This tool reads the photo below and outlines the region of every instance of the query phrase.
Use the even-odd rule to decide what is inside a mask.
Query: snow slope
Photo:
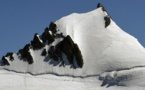
[[[62,76],[57,76],[49,74],[40,75],[36,76],[33,76],[29,74],[25,74],[17,73],[1,70],[0,75],[1,80],[0,83],[0,90],[65,90],[63,89],[68,90],[144,90],[144,87],[136,86],[114,86],[106,88],[107,87],[101,87],[100,85],[101,81],[97,80],[97,78],[77,78]]]
[[[103,10],[100,8],[97,9],[92,11],[88,13],[82,14],[73,14],[63,18],[57,21],[56,24],[57,24],[60,31],[65,32],[66,35],[70,35],[74,41],[75,42],[78,44],[83,55],[84,60],[85,64],[83,68],[84,73],[88,75],[89,74],[97,74],[101,73],[105,71],[117,70],[119,69],[128,68],[136,66],[144,66],[145,64],[145,51],[144,49],[139,43],[136,39],[120,29],[111,19],[111,21],[110,25],[106,28],[104,26],[104,18],[105,14]]]
[[[69,35],[75,44],[77,44],[81,52],[83,60],[83,65],[81,68],[77,63],[77,59],[76,61],[75,57],[71,66],[67,60],[67,55],[64,53],[62,53],[62,57],[65,63],[65,67],[60,65],[62,63],[51,59],[49,55],[41,56],[42,51],[45,49],[47,50],[51,48],[51,46],[57,46],[60,42],[64,40],[62,37],[57,38],[50,44],[46,44],[42,49],[35,50],[29,47],[29,52],[33,59],[34,60],[32,64],[28,64],[27,62],[22,59],[20,59],[20,55],[16,53],[13,54],[14,60],[10,60],[10,57],[5,57],[10,65],[4,65],[0,66],[0,74],[1,72],[0,79],[0,90],[18,90],[16,89],[25,90],[43,90],[47,88],[49,90],[65,90],[63,89],[72,90],[107,90],[105,89],[112,90],[123,90],[121,89],[130,90],[144,90],[145,84],[145,50],[143,46],[137,41],[137,39],[123,31],[122,29],[118,27],[114,21],[109,16],[103,6],[101,6],[96,9],[87,13],[77,14],[79,13],[74,13],[64,17],[55,22],[56,26],[57,26],[55,35],[63,33],[64,37],[66,37]],[[36,35],[40,42],[39,43],[43,43],[42,36]],[[106,20],[107,22],[109,17],[109,23],[106,27]],[[48,31],[52,34],[54,32]],[[107,16],[107,20],[105,19]]]

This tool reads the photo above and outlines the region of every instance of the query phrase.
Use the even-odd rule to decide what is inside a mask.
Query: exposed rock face
[[[100,3],[98,3],[97,8],[103,7],[102,8],[102,10],[106,12],[107,12],[103,5]]]
[[[26,61],[30,64],[34,63],[33,62],[33,57],[31,55],[30,50],[29,52],[30,48],[30,44],[29,44],[25,45],[25,47],[23,49],[19,50],[20,55],[21,53],[21,58],[25,60],[23,61]]]
[[[41,50],[43,51],[39,54],[42,56],[44,56],[45,59],[43,60],[46,62],[50,60],[52,61],[54,60],[56,62],[54,66],[60,64],[61,62],[61,66],[69,65],[74,68],[82,68],[83,66],[83,58],[78,46],[73,41],[69,35],[68,36],[64,36],[63,33],[59,32],[57,32],[57,27],[55,23],[51,22],[49,26],[49,28],[45,28],[44,32],[39,36],[37,33],[35,34],[33,39],[30,44],[26,44],[23,49],[20,49],[17,54],[21,60],[28,62],[28,64],[33,64],[34,62],[32,54],[31,56],[31,51],[35,52],[37,50]],[[6,53],[8,54],[4,57],[2,59],[3,65],[10,65],[8,60],[5,57],[9,57],[9,60],[12,61],[14,60],[13,53]],[[57,39],[59,42],[55,41],[58,43],[53,45],[53,42]],[[64,54],[67,58],[67,61],[63,56]],[[45,48],[50,47],[47,49]],[[51,64],[53,64],[52,62]],[[47,58],[48,57],[50,58]]]
[[[54,40],[54,36],[50,33],[48,28],[45,28],[45,29],[41,37],[44,43],[46,43],[47,40],[48,44],[51,44]]]
[[[73,58],[74,55],[73,53],[74,53],[72,49],[74,48],[74,44],[70,36],[66,36],[68,37],[65,37],[63,41],[60,42],[57,48],[60,48],[62,52],[66,55],[68,60],[70,64],[74,64],[73,63],[74,56]]]
[[[6,66],[4,65],[10,65],[8,61],[5,57],[4,55],[2,58],[1,66],[2,65]]]
[[[74,55],[76,59],[78,66],[82,68],[84,63],[83,60],[83,58],[80,50],[79,49],[78,45],[76,44],[74,44]]]
[[[103,11],[107,13],[107,14],[104,18],[105,22],[105,28],[110,24],[111,20],[110,21],[111,18],[108,14],[105,8],[104,7],[101,3],[98,3],[97,8],[100,8],[101,6],[102,10]]]
[[[103,7],[104,6],[100,3],[98,3],[97,8]]]
[[[5,56],[2,57],[2,61],[0,63],[2,65],[10,65],[9,61],[10,62],[12,62],[14,60],[13,53],[12,52],[8,52]]]
[[[111,21],[109,16],[105,16],[104,18],[105,22],[105,29],[109,24],[110,26]]]
[[[55,55],[55,51],[54,53],[55,49],[54,46],[51,46],[49,49],[48,53],[50,58],[51,58],[58,61],[59,60],[55,58],[56,56]]]
[[[47,54],[47,53],[46,49],[44,49],[41,54],[41,56],[46,56]]]
[[[49,26],[49,30],[51,30],[54,35],[57,31],[56,29],[57,27],[55,23],[51,22]]]
[[[34,38],[31,42],[31,44],[34,50],[40,49],[45,46],[42,41],[41,39],[40,41],[39,35],[36,33],[34,36]]]
[[[76,66],[74,66],[74,63],[75,61],[74,62],[75,58],[77,63],[80,68],[84,67],[83,66],[83,60],[81,52],[78,47],[73,41],[70,36],[66,36],[59,44],[54,47],[53,45],[49,50],[48,55],[49,53],[50,58],[52,58],[57,61],[60,60],[65,64],[67,63],[62,59],[62,53],[64,53],[67,57],[69,64],[72,65],[75,67],[78,67]]]
[[[13,53],[12,52],[8,52],[5,57],[9,57],[10,61],[13,61],[14,60]]]

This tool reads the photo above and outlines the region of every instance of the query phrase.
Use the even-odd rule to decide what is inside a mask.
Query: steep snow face
[[[84,62],[83,73],[86,74],[98,74],[103,72],[106,71],[118,70],[126,68],[130,68],[136,66],[144,66],[145,64],[145,51],[144,49],[137,40],[132,36],[128,34],[122,30],[117,26],[113,20],[111,20],[111,22],[109,26],[105,28],[105,24],[104,17],[107,15],[105,11],[104,10],[103,12],[101,7],[97,9],[90,12],[81,14],[77,14],[75,13],[68,16],[64,17],[57,21],[56,22],[57,25],[59,30],[63,32],[66,35],[70,35],[74,41],[75,42],[78,44],[83,56]]]

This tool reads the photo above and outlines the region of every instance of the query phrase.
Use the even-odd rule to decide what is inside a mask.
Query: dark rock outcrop
[[[103,7],[102,8],[102,10],[106,12],[107,12],[103,5],[100,3],[98,3],[97,8]]]
[[[82,68],[84,63],[83,60],[81,52],[79,49],[78,45],[76,44],[74,44],[74,55],[76,59],[76,61],[78,65],[78,66]]]
[[[6,66],[4,65],[10,65],[8,61],[5,57],[4,55],[2,58],[1,66],[2,65]]]
[[[55,47],[53,46],[51,46],[48,52],[50,58],[54,59],[52,60],[58,61],[59,58],[55,52]]]
[[[110,26],[111,21],[109,16],[105,16],[104,18],[105,22],[105,29],[109,24]]]
[[[44,49],[41,54],[41,56],[46,56],[47,54],[47,53],[46,49]]]
[[[38,34],[36,33],[34,36],[34,38],[31,42],[31,44],[34,50],[40,49],[45,46],[41,40],[40,39]]]
[[[47,29],[46,27],[42,35],[41,36],[43,42],[46,43],[47,40],[48,44],[51,44],[54,40],[54,36],[50,34],[48,27]]]
[[[32,58],[30,51],[29,53],[30,45],[31,44],[29,44],[25,45],[25,47],[23,49],[19,50],[20,55],[21,53],[21,58],[25,60],[23,61],[26,61],[30,64],[34,63],[33,62],[33,56]]]
[[[98,3],[97,8],[103,7],[104,6],[100,3]]]
[[[55,50],[54,46],[51,46],[49,49],[48,53],[51,59],[52,58],[54,57],[54,50]]]
[[[5,56],[3,56],[1,61],[0,64],[4,66],[5,65],[10,65],[10,62],[9,64],[8,60],[13,61],[14,60],[13,53],[12,52],[8,52]]]
[[[64,60],[62,58],[62,53],[64,53],[67,57],[67,61],[68,59],[69,64],[74,66],[74,68],[78,66],[75,66],[74,61],[76,59],[77,64],[81,69],[83,66],[83,60],[81,52],[79,49],[79,48],[73,41],[69,35],[67,36],[58,44],[54,47],[55,46],[51,46],[48,52],[50,58],[54,59],[55,61],[59,61],[60,60],[62,62],[63,66],[66,64]]]
[[[105,22],[105,28],[109,25],[111,21],[110,18],[111,18],[108,14],[105,8],[104,7],[101,3],[98,3],[97,8],[100,8],[101,6],[102,10],[103,11],[107,13],[107,14],[104,18]]]
[[[9,57],[12,62],[14,60],[13,53],[12,52],[8,52],[5,57]]]
[[[51,30],[54,35],[57,31],[56,29],[57,27],[57,25],[55,23],[51,22],[49,26],[49,30]]]
[[[80,49],[79,51],[79,46],[78,48],[77,44],[75,44],[69,35],[66,37],[65,38],[61,43],[60,47],[63,53],[65,53],[67,57],[70,64],[74,64],[74,56],[76,59],[76,63],[77,61],[78,66],[82,68],[83,66],[83,59]]]
[[[83,58],[80,50],[79,49],[78,45],[74,43],[70,36],[64,36],[63,33],[57,33],[57,27],[55,23],[51,22],[49,26],[49,28],[45,28],[44,32],[39,36],[37,33],[35,34],[33,39],[30,44],[26,44],[23,49],[20,49],[17,54],[19,56],[20,60],[22,60],[26,62],[28,62],[28,64],[33,64],[34,60],[33,61],[33,56],[31,54],[31,50],[38,50],[42,49],[43,50],[41,54],[41,56],[44,56],[44,61],[47,62],[50,60],[49,64],[53,64],[55,66],[59,64],[59,66],[62,66],[69,65],[75,69],[76,68],[82,68],[84,63],[83,60]],[[9,65],[9,64],[8,60],[12,61],[14,60],[13,53],[7,53],[6,57],[7,57],[11,58],[7,60],[7,58],[3,57],[2,61],[3,65]],[[57,45],[53,46],[52,45],[54,44],[52,44],[55,40],[56,39],[60,40]],[[45,49],[45,45],[48,45],[50,48],[47,50]],[[55,62],[52,61],[54,60]],[[65,57],[66,55],[66,59]]]
[[[68,60],[70,64],[73,64],[74,54],[72,53],[74,53],[72,49],[74,48],[74,44],[70,36],[66,36],[68,37],[65,37],[63,41],[61,41],[59,45],[61,45],[59,47],[64,54],[66,55]]]

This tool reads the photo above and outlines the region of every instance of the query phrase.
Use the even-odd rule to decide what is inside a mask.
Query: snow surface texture
[[[103,9],[103,5],[94,10],[87,13],[78,14],[74,13],[64,17],[54,23],[57,25],[57,33],[61,33],[65,36],[69,35],[72,39],[78,46],[82,54],[84,64],[82,68],[77,68],[75,69],[68,65],[64,67],[60,67],[60,64],[53,65],[56,63],[55,61],[51,62],[44,62],[45,57],[41,55],[41,51],[42,52],[44,48],[48,50],[51,47],[48,45],[41,49],[37,50],[30,49],[29,51],[34,60],[34,64],[29,64],[21,60],[17,54],[13,54],[14,60],[13,62],[7,58],[9,60],[10,66],[0,66],[0,90],[65,90],[63,89],[70,90],[145,90],[145,49],[140,44],[137,39],[130,35],[125,32],[117,26],[115,22],[111,19],[105,10]],[[51,45],[57,45],[63,39],[61,38],[54,41]],[[104,25],[106,24],[105,17],[110,18],[110,22],[109,25]],[[63,59],[67,58],[63,53]],[[50,59],[49,57],[46,59]]]

